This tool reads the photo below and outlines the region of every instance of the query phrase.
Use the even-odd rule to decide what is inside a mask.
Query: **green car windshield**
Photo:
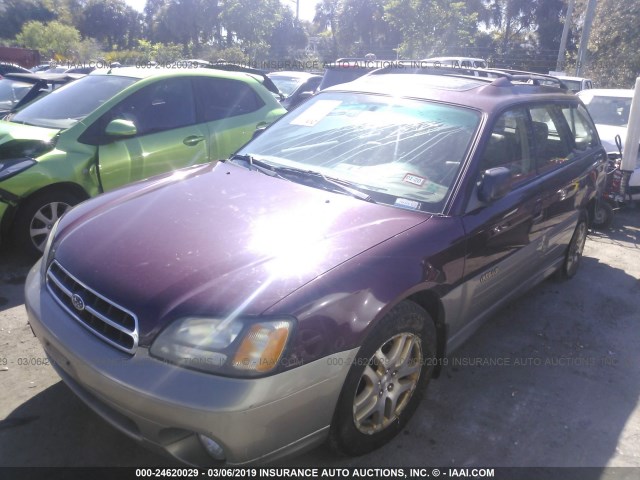
[[[18,112],[9,120],[13,122],[49,128],[67,129],[77,123],[115,95],[138,80],[137,78],[107,75],[85,76],[69,84],[30,104]]]
[[[270,164],[276,169],[282,167],[320,174],[329,179],[345,182],[371,197],[374,201],[399,207],[439,213],[448,197],[481,119],[480,113],[471,109],[432,102],[377,95],[334,92],[326,92],[315,97],[287,115],[242,149],[239,153]]]

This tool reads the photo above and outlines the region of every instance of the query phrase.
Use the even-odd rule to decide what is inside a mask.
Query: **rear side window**
[[[555,105],[544,105],[540,106],[535,106],[530,108],[532,123],[533,140],[536,162],[536,166],[539,172],[543,172],[567,161],[572,151],[572,147],[573,141],[569,139],[570,131],[565,118],[559,106]]]
[[[219,120],[230,117],[251,113],[256,111],[263,107],[265,103],[253,89],[245,83],[237,80],[218,78],[209,78],[202,77],[193,79],[198,103],[200,121],[207,122]]]
[[[577,150],[584,151],[598,145],[595,127],[590,120],[585,108],[581,104],[562,107],[562,112],[568,124],[573,136],[574,146]]]

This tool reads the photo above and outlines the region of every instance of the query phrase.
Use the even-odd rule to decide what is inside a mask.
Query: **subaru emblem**
[[[85,303],[82,297],[78,294],[73,294],[71,298],[72,303],[76,310],[81,311],[85,310]]]

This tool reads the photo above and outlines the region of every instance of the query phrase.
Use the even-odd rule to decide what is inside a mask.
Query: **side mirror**
[[[252,135],[252,139],[254,139],[260,135],[266,130],[267,126],[260,126],[256,128]]]
[[[507,167],[497,167],[486,170],[483,174],[478,189],[478,197],[482,202],[489,203],[504,197],[511,190],[511,181],[512,177],[511,172]]]
[[[137,134],[137,129],[135,125],[132,121],[128,120],[120,119],[115,119],[107,124],[105,131],[106,135],[114,137],[129,137],[133,136]]]

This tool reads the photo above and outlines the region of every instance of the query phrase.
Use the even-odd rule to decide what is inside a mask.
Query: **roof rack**
[[[488,68],[488,70],[499,72],[503,72],[512,76],[517,79],[525,78],[528,80],[538,80],[540,85],[553,86],[566,90],[570,88],[561,80],[554,76],[533,72],[510,69],[494,68]]]
[[[449,66],[422,66],[413,61],[399,61],[397,64],[383,67],[372,71],[366,76],[393,73],[421,74],[438,75],[471,78],[476,80],[493,84],[495,86],[510,86],[516,84],[527,84],[539,86],[549,86],[565,90],[569,90],[565,83],[553,76],[531,72],[512,70],[488,68],[464,68]]]

